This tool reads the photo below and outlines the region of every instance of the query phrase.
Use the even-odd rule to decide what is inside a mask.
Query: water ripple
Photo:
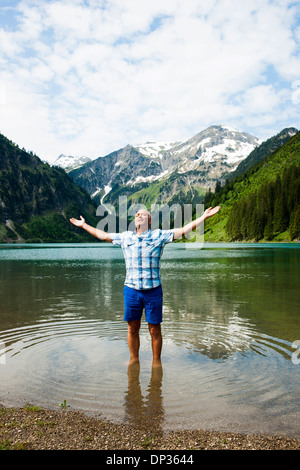
[[[245,402],[248,410],[255,401],[255,406],[267,407],[270,402],[282,399],[285,389],[274,380],[277,360],[291,360],[292,346],[288,341],[258,333],[250,322],[233,317],[226,324],[217,322],[212,318],[200,322],[186,322],[184,330],[178,323],[168,324],[164,331],[164,352],[163,359],[164,377],[161,388],[161,409],[158,415],[165,415],[164,426],[172,428],[185,425],[191,427],[199,425],[199,418],[207,426],[213,414],[215,426],[224,419],[224,410],[240,414],[239,421],[243,418]],[[65,399],[73,408],[96,414],[102,413],[106,417],[119,421],[126,418],[126,409],[124,405],[127,389],[128,372],[126,334],[123,323],[119,321],[106,321],[69,318],[64,320],[42,321],[35,324],[7,330],[0,333],[0,342],[6,346],[0,352],[5,355],[6,365],[1,367],[0,401],[9,406],[28,401],[43,405],[56,407]],[[142,326],[141,345],[149,370],[143,369],[135,387],[135,395],[140,397],[142,388],[145,396],[149,387],[151,349],[146,327]],[[260,362],[262,357],[265,361],[266,371]],[[216,408],[223,411],[216,418]],[[288,411],[288,401],[283,407]]]

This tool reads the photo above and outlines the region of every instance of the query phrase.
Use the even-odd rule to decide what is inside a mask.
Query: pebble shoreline
[[[201,429],[166,432],[157,433],[154,429],[139,427],[133,428],[129,425],[112,423],[89,416],[77,411],[65,410],[56,411],[30,406],[22,408],[0,408],[0,449],[5,450],[153,450],[188,450],[192,451],[203,450],[300,450],[300,440],[286,437],[242,434],[231,432],[206,431]]]

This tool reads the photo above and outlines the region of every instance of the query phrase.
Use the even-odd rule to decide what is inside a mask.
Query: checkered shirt
[[[111,233],[110,235],[113,245],[120,245],[122,248],[126,265],[126,274],[125,285],[132,288],[139,290],[149,289],[157,287],[161,284],[160,269],[160,261],[163,251],[165,245],[173,241],[174,235],[174,230],[162,230],[158,229],[151,231],[150,229],[138,236],[136,232],[127,231],[120,233]]]

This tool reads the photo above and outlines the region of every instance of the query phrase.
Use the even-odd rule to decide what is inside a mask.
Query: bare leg
[[[131,362],[136,361],[139,359],[139,349],[140,345],[139,332],[141,320],[135,320],[133,321],[128,321],[128,333],[127,337],[129,349],[130,350]]]
[[[160,360],[162,348],[162,342],[161,325],[159,324],[150,324],[149,322],[148,326],[152,341],[153,360]]]

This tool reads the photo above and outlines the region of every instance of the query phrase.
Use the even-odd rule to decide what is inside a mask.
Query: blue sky
[[[175,0],[0,0],[0,132],[20,146],[33,151],[42,159],[52,161],[60,154],[96,157],[105,155],[128,144],[137,144],[149,141],[184,141],[210,125],[223,123],[265,139],[290,126],[300,127],[300,2],[280,0]]]

